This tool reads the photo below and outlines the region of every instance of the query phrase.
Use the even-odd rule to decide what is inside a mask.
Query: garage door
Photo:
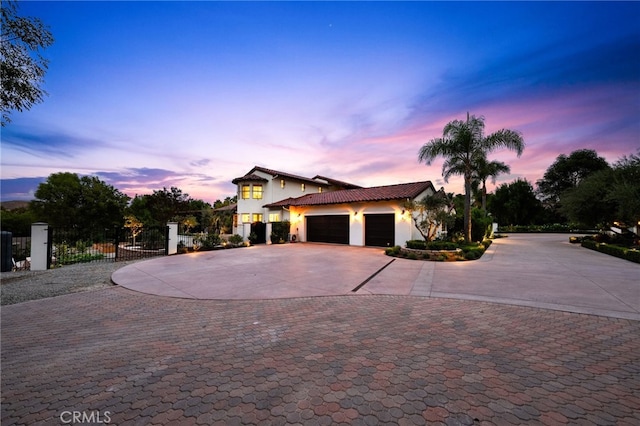
[[[395,214],[365,214],[365,246],[374,246],[389,247],[395,245]]]
[[[307,216],[307,241],[314,242],[336,243],[343,244],[349,244],[349,215],[325,215],[321,216]]]

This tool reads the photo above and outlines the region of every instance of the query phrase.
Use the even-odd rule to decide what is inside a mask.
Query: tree
[[[36,199],[30,204],[38,219],[57,227],[70,228],[81,230],[102,229],[123,225],[124,213],[130,198],[118,190],[95,177],[89,176],[80,177],[74,173],[65,172],[51,174],[46,181],[39,185],[34,195]]]
[[[2,24],[0,44],[0,70],[2,85],[1,105],[2,115],[1,123],[3,127],[10,122],[9,111],[14,110],[21,111],[30,109],[34,104],[42,102],[46,92],[40,87],[44,80],[44,76],[48,67],[48,60],[41,55],[41,50],[53,45],[54,39],[50,31],[38,18],[28,17],[21,17],[17,15],[17,3],[11,0],[2,0],[1,5],[1,20]]]
[[[8,231],[13,233],[13,236],[30,236],[31,224],[37,221],[33,213],[26,207],[22,207],[9,210],[4,207],[1,207],[0,220],[0,228],[4,231]]]
[[[543,211],[542,203],[536,196],[534,192],[533,187],[526,179],[517,179],[516,181],[506,184],[502,184],[496,189],[495,193],[490,199],[488,208],[495,221],[501,224],[512,225],[529,225],[537,222]]]
[[[602,169],[591,174],[578,183],[575,187],[564,191],[560,197],[560,211],[572,221],[588,227],[597,227],[606,229],[616,223],[622,226],[632,226],[640,222],[640,157],[635,154],[620,160],[611,168]]]
[[[432,241],[437,235],[438,229],[449,224],[456,219],[451,213],[453,207],[447,196],[442,190],[437,193],[427,196],[418,201],[407,200],[403,206],[409,213],[416,228],[420,233],[425,241]]]
[[[155,226],[165,226],[167,222],[180,220],[181,216],[188,215],[191,200],[188,194],[182,192],[179,188],[171,187],[170,189],[154,190],[151,195],[136,196],[131,205],[129,211],[146,225]]]
[[[475,174],[476,184],[482,183],[482,187],[480,188],[481,194],[481,204],[482,210],[486,215],[487,209],[487,196],[486,183],[487,179],[491,178],[491,182],[495,184],[498,175],[503,173],[510,174],[510,167],[504,163],[499,161],[488,161],[485,157],[478,162]]]
[[[136,246],[136,237],[143,231],[144,227],[143,223],[136,218],[135,216],[131,215],[127,215],[125,218],[125,222],[124,227],[130,230],[133,240],[133,245]]]
[[[419,161],[424,162],[428,165],[436,158],[441,156],[445,159],[442,169],[442,174],[446,183],[451,175],[460,175],[464,177],[465,192],[464,215],[464,235],[467,242],[472,241],[471,204],[471,185],[480,162],[491,152],[499,148],[514,150],[519,157],[524,149],[524,140],[519,132],[507,129],[502,129],[484,137],[484,117],[476,117],[467,115],[466,121],[456,120],[450,122],[443,128],[443,137],[433,139],[421,147],[419,154]]]
[[[572,152],[569,156],[562,154],[557,157],[555,161],[546,171],[542,179],[536,181],[538,195],[545,207],[553,212],[560,213],[560,199],[563,193],[568,190],[574,188],[584,179],[590,175],[598,171],[611,168],[604,158],[598,156],[596,150],[585,149],[581,149]],[[560,219],[566,219],[565,216]]]

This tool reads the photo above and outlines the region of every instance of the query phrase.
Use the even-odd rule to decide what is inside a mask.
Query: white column
[[[48,233],[48,223],[37,222],[39,223],[33,223],[31,227],[31,253],[30,270],[34,271],[47,270],[47,255]]]
[[[178,238],[178,222],[170,222],[166,224],[169,227],[167,247],[167,255],[177,254]]]
[[[267,224],[266,222],[266,227],[265,231],[266,237],[266,244],[268,245],[272,244],[271,238],[272,228],[272,223],[268,222]]]

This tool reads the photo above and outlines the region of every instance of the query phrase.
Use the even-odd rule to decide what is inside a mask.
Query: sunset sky
[[[1,164],[1,200],[32,199],[36,186],[52,173],[67,171],[96,176],[131,196],[174,185],[193,197],[210,202],[236,194],[232,180],[257,165],[311,177],[319,174],[365,186],[429,180],[451,192],[463,192],[461,178],[442,181],[440,159],[429,166],[418,163],[417,152],[424,143],[442,135],[443,126],[452,119],[464,119],[468,113],[485,116],[488,133],[505,127],[522,132],[527,147],[520,159],[512,152],[496,152],[491,158],[509,163],[512,173],[499,177],[497,185],[523,177],[535,183],[557,156],[582,148],[594,149],[610,162],[640,150],[640,2],[493,2],[40,2],[30,1],[19,3],[19,14],[38,17],[48,24],[57,42],[43,53],[51,61],[44,88],[50,95],[30,111],[11,114],[12,122],[2,129]]]

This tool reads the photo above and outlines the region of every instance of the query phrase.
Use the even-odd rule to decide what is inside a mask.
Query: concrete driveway
[[[384,255],[381,249],[315,244],[293,244],[266,246],[165,257],[133,264],[116,271],[111,277],[114,283],[136,291],[163,296],[198,299],[268,299],[339,295],[384,294],[477,300],[640,320],[640,265],[569,244],[567,234],[513,234],[506,238],[496,239],[481,260],[466,262],[426,262],[391,258]]]

